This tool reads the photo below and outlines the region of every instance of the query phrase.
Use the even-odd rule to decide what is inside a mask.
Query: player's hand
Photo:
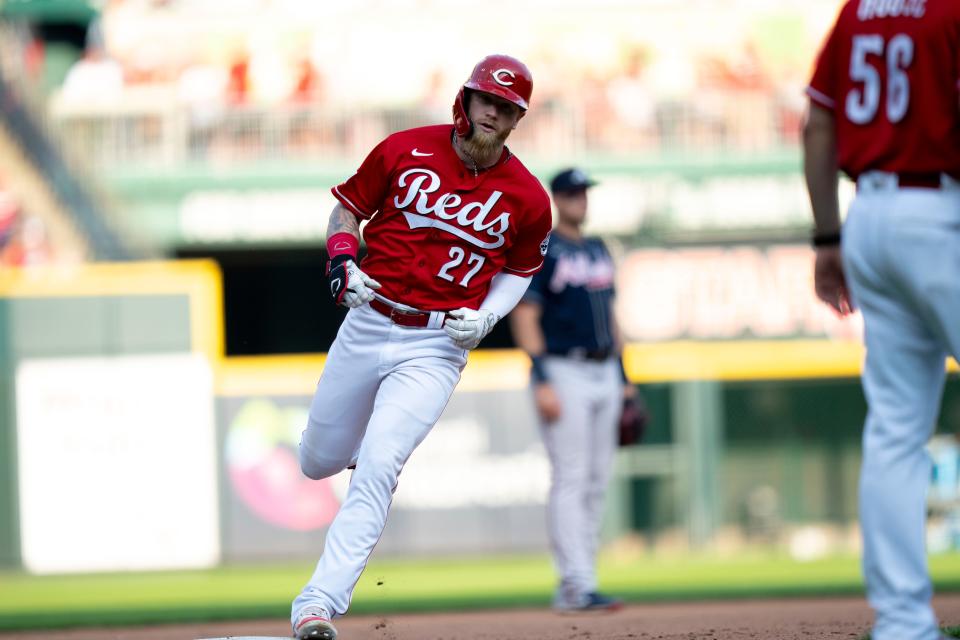
[[[373,290],[381,288],[380,283],[366,275],[348,255],[341,255],[332,259],[328,266],[328,278],[331,294],[335,302],[351,308],[355,308],[374,300]]]
[[[651,420],[650,414],[642,398],[638,395],[631,398],[624,398],[619,419],[618,430],[618,443],[621,447],[637,444],[641,442]]]
[[[537,411],[544,422],[549,423],[555,422],[561,416],[561,406],[559,398],[551,384],[547,383],[540,383],[535,385],[534,390],[534,398]]]
[[[815,291],[818,298],[832,308],[841,316],[849,315],[855,310],[846,283],[839,246],[826,246],[817,248],[816,253],[814,272]]]
[[[494,313],[484,309],[476,310],[463,307],[447,313],[450,317],[445,320],[444,330],[452,339],[455,344],[464,349],[474,349],[490,331],[500,318]]]

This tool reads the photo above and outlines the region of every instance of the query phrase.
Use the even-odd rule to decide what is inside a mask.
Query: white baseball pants
[[[618,363],[613,359],[602,361],[583,361],[560,357],[547,357],[545,361],[546,372],[561,402],[561,417],[553,423],[540,423],[541,432],[551,464],[552,481],[547,510],[548,526],[555,564],[560,580],[555,604],[575,604],[576,600],[597,589],[596,564],[604,500],[617,445],[617,429],[623,396],[623,388]]]
[[[397,325],[366,305],[349,311],[330,350],[311,405],[308,423],[300,442],[300,461],[303,472],[314,480],[334,475],[355,462],[356,467],[344,502],[327,532],[324,549],[313,576],[292,605],[292,621],[305,605],[319,605],[332,615],[342,615],[348,608],[354,588],[384,528],[398,477],[406,461],[438,420],[460,378],[467,356],[440,328],[408,328]]]
[[[843,241],[844,266],[852,297],[864,316],[866,355],[862,383],[869,409],[863,436],[863,460],[860,479],[860,517],[864,544],[863,567],[869,601],[876,613],[873,640],[935,640],[940,637],[931,604],[932,588],[926,562],[925,545],[926,498],[932,467],[925,446],[935,427],[944,382],[946,354],[960,355],[960,188],[953,182],[941,189],[898,188],[895,176],[873,174],[862,177],[844,226]]]

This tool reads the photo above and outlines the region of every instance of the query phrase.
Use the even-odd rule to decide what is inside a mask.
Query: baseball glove
[[[651,416],[642,400],[638,397],[624,399],[619,424],[619,446],[626,446],[639,444],[643,438]]]

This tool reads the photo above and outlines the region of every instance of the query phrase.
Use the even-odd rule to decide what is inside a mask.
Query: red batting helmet
[[[468,136],[473,126],[467,114],[465,95],[467,89],[493,94],[514,103],[525,112],[528,108],[532,92],[532,76],[525,64],[515,58],[505,55],[490,55],[481,60],[474,68],[470,76],[459,91],[453,106],[454,125],[458,136]]]

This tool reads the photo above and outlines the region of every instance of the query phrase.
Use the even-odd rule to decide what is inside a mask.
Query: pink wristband
[[[359,243],[356,237],[349,233],[345,232],[341,232],[332,235],[327,240],[327,251],[330,259],[340,255],[346,254],[355,259],[357,255],[359,247]]]

